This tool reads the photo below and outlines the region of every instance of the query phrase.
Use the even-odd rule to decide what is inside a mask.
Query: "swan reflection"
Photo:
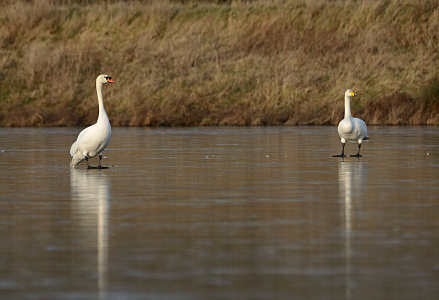
[[[355,200],[361,200],[362,190],[366,180],[366,165],[358,161],[356,162],[350,162],[340,161],[338,169],[339,186],[340,194],[340,198],[344,200],[343,205],[342,215],[344,219],[345,239],[345,262],[346,284],[346,299],[350,299],[353,286],[351,265],[352,253],[351,237],[353,228],[353,220],[355,217],[353,208]]]
[[[95,244],[97,247],[97,266],[98,284],[99,298],[105,298],[105,294],[107,282],[108,262],[108,222],[110,194],[110,183],[108,178],[100,172],[91,172],[79,169],[71,169],[70,174],[71,192],[72,206],[79,223],[81,230],[85,237],[86,243]]]

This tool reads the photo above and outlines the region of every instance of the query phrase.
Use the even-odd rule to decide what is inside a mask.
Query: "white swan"
[[[102,154],[111,137],[111,128],[109,120],[104,108],[102,93],[102,85],[106,83],[116,83],[107,75],[99,75],[96,79],[96,86],[99,108],[99,114],[97,122],[93,125],[88,127],[81,131],[76,141],[72,145],[70,151],[72,158],[70,165],[71,168],[74,168],[85,159],[87,162],[87,167],[91,168],[88,162],[88,159],[99,155],[99,164],[98,168],[102,168],[101,164]]]
[[[368,140],[369,138],[367,135],[367,127],[364,121],[358,118],[354,118],[351,116],[350,101],[351,97],[355,97],[357,95],[349,88],[345,93],[345,116],[343,120],[339,123],[338,128],[338,132],[341,139],[342,147],[342,153],[339,155],[333,155],[333,157],[347,157],[344,153],[345,144],[347,140],[351,142],[358,142],[358,153],[355,155],[351,155],[351,157],[361,157],[360,153],[361,145],[363,140]]]

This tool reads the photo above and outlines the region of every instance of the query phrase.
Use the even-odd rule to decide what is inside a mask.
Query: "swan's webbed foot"
[[[345,152],[344,154],[345,143],[342,143],[342,153],[338,155],[332,155],[332,157],[342,157],[342,158],[346,157]]]
[[[354,155],[350,155],[350,157],[358,157],[358,158],[363,156],[361,154],[360,156],[361,144],[358,144],[358,150],[357,154]]]
[[[88,171],[90,169],[96,169],[100,170],[103,169],[107,169],[110,167],[103,166],[101,165],[102,155],[99,155],[99,162],[98,166],[92,166],[89,164],[88,157],[85,158],[85,159],[87,163],[87,167]]]
[[[90,166],[86,169],[102,170],[105,169],[109,169],[109,167],[105,166]]]

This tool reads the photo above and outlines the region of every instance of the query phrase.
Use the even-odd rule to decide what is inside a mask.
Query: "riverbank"
[[[205,2],[178,3],[154,0],[146,4],[131,2],[116,2],[108,4],[73,4],[54,5],[50,1],[20,2],[0,5],[0,126],[82,126],[94,123],[98,114],[94,80],[99,73],[108,73],[117,81],[117,85],[104,87],[105,106],[113,126],[261,125],[336,125],[343,116],[343,94],[348,87],[353,89],[360,95],[352,106],[353,114],[371,125],[439,125],[439,16],[438,1],[421,0],[417,2],[392,0],[377,3],[373,1],[260,1],[220,4]]]

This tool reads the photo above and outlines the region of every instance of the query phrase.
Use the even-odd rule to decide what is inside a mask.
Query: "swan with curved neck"
[[[346,157],[344,150],[346,141],[358,143],[358,153],[350,157],[361,157],[360,153],[361,145],[363,140],[368,140],[369,138],[367,135],[367,127],[364,121],[358,118],[352,118],[351,112],[350,101],[352,97],[356,97],[356,95],[351,89],[347,89],[345,93],[345,115],[343,120],[339,122],[338,128],[338,132],[341,139],[342,147],[342,153],[338,155],[333,155],[333,157]]]
[[[109,142],[111,137],[111,126],[103,104],[102,86],[107,83],[116,83],[111,78],[111,76],[105,75],[99,75],[96,79],[96,86],[99,109],[98,121],[93,125],[86,128],[80,132],[76,141],[71,145],[70,154],[72,158],[70,165],[72,169],[86,159],[87,164],[87,168],[92,168],[89,164],[88,159],[99,155],[99,162],[98,169],[102,168],[101,163],[103,151]]]

